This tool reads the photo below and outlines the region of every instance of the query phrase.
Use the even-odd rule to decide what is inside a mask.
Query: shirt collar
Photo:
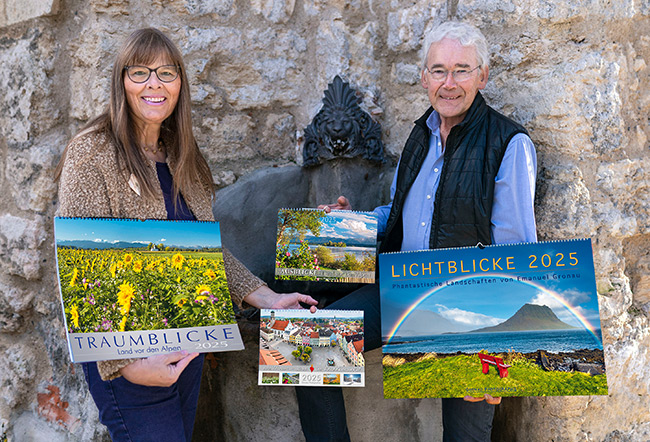
[[[439,133],[440,123],[440,119],[439,114],[434,109],[429,116],[426,121],[427,126],[430,130],[433,135],[438,135]]]

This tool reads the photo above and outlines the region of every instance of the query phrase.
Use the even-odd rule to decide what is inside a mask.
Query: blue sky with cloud
[[[357,243],[372,246],[376,245],[377,225],[377,216],[372,212],[332,211],[322,220],[322,224],[320,237],[330,239],[333,241],[341,241],[352,240]],[[309,233],[305,236],[307,240],[314,237]]]
[[[584,317],[597,329],[600,325],[598,303],[595,282],[591,247],[587,241],[570,241],[529,244],[519,248],[508,249],[503,246],[491,246],[479,251],[475,248],[465,248],[380,255],[380,281],[382,308],[382,331],[385,335],[402,315],[420,299],[417,310],[427,310],[435,313],[454,323],[479,328],[498,324],[509,318],[526,303],[549,306],[560,320],[573,326],[583,327],[572,311]],[[490,261],[498,257],[512,256],[515,270],[509,271],[469,273],[462,277],[459,271],[452,275],[421,276],[417,277],[404,276],[404,269],[415,263],[415,272],[432,261],[435,275],[438,262],[456,261],[459,267],[462,259],[469,268],[473,259],[489,257]],[[553,263],[558,261],[560,254],[564,255],[563,266],[550,265],[547,269],[543,265],[530,269],[532,255],[554,257]],[[424,281],[435,281],[444,285],[439,288],[392,288],[393,283],[417,284]],[[469,282],[481,279],[495,281],[487,283],[446,286],[446,281],[456,280]],[[519,276],[545,278],[534,282],[520,281],[498,282],[505,278],[515,278]],[[568,258],[570,253],[575,253],[578,263],[570,267]],[[534,264],[542,263],[539,259]],[[441,264],[443,271],[446,264]]]

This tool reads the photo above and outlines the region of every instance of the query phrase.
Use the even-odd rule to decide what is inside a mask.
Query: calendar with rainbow
[[[607,395],[608,391],[591,240],[573,240],[443,249],[383,254],[379,255],[379,267],[382,323],[384,396],[389,398],[462,397],[546,396]]]

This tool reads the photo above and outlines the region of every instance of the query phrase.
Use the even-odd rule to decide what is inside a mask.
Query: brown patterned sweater
[[[163,195],[159,185],[154,188],[155,194],[153,199],[139,196],[128,184],[129,177],[127,172],[119,169],[115,147],[107,135],[95,132],[84,132],[73,139],[68,148],[59,184],[57,216],[68,217],[134,218],[141,219],[166,219],[167,215]],[[241,306],[243,298],[266,283],[255,276],[228,251],[224,250],[224,262],[229,290],[233,302]],[[210,191],[200,192],[194,191],[183,195],[188,206],[199,221],[213,221]],[[103,380],[113,379],[120,376],[119,370],[136,359],[124,359],[97,362],[99,372]],[[149,162],[149,179],[155,183],[159,183],[154,160]],[[169,156],[167,162],[173,176],[175,166],[175,158]]]

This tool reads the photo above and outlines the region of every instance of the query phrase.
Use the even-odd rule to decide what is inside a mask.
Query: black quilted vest
[[[491,243],[490,226],[496,176],[508,144],[514,135],[527,132],[523,127],[497,112],[486,104],[481,94],[477,94],[463,121],[452,128],[446,142],[443,165],[439,186],[436,193],[429,246],[431,249],[475,245],[479,242],[486,245]],[[405,199],[420,170],[429,149],[430,131],[425,122],[433,110],[431,107],[415,124],[402,153],[399,165],[395,193],[385,235],[378,251],[382,253],[400,250],[403,237],[402,212]]]

